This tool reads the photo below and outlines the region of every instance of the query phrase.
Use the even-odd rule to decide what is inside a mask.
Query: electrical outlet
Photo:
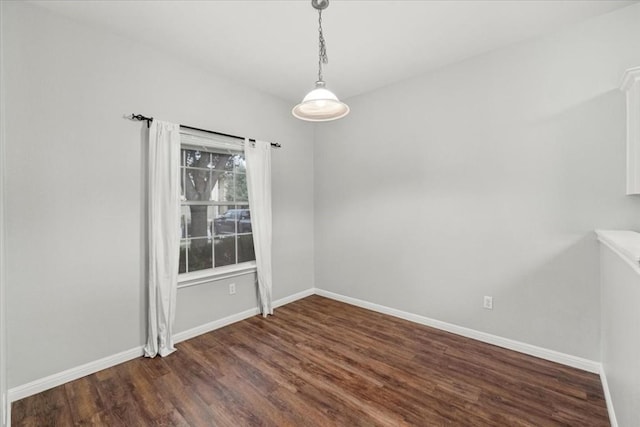
[[[232,295],[236,294],[236,285],[235,283],[231,283],[230,285],[229,283],[229,294]]]
[[[494,309],[493,308],[493,298],[490,296],[484,296],[483,307],[484,308],[490,310]]]

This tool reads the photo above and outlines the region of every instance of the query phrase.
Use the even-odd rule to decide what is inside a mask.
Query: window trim
[[[178,275],[178,289],[184,288],[197,285],[214,282],[234,277],[256,273],[256,261],[249,261],[249,262],[213,268],[186,273],[182,273]]]
[[[257,270],[255,260],[246,262],[228,265],[220,267],[214,267],[207,269],[178,274],[178,289],[209,283],[243,275],[254,274]],[[215,137],[205,132],[195,130],[187,129],[180,127],[181,138],[180,149],[189,149],[219,150],[231,153],[244,153],[244,143],[239,141],[235,138],[231,138],[216,135]],[[181,201],[180,205],[203,205],[208,206],[225,205],[230,205],[230,203],[224,202],[207,202],[191,201],[184,203]],[[251,207],[247,202],[239,202],[239,204],[234,202],[233,205]]]
[[[181,148],[194,149],[201,149],[199,148],[225,150],[229,152],[242,153],[244,152],[244,142],[234,138],[216,135],[214,136],[209,133],[188,129],[181,127],[180,129],[181,141]]]

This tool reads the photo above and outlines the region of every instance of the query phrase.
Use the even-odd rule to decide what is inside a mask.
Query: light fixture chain
[[[323,81],[322,64],[328,64],[328,59],[326,49],[326,44],[325,39],[323,34],[322,23],[322,10],[318,9],[319,17],[319,29],[318,27],[319,34],[319,64],[318,77],[318,81]]]

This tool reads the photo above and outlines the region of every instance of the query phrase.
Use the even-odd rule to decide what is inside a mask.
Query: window
[[[219,267],[252,266],[255,259],[250,210],[246,180],[246,165],[242,147],[236,140],[225,140],[222,136],[213,138],[206,134],[182,131],[180,172],[181,176],[181,234],[179,268],[179,275],[197,272],[214,274]]]

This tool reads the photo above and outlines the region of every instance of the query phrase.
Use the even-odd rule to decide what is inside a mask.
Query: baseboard
[[[318,295],[381,313],[404,319],[412,322],[428,326],[487,343],[572,367],[593,373],[600,373],[601,363],[578,357],[509,339],[483,332],[422,316],[339,294],[316,288],[315,293]]]
[[[253,308],[236,314],[184,331],[174,335],[174,342],[178,343],[212,331],[246,319],[261,313],[258,308]],[[315,294],[314,289],[311,288],[304,291],[273,301],[272,306],[276,308],[306,297]]]
[[[175,344],[195,337],[212,331],[249,318],[259,314],[258,308],[252,308],[236,314],[204,324],[188,330],[173,335]]]
[[[41,392],[60,385],[83,377],[99,371],[142,356],[144,347],[140,346],[129,350],[72,368],[59,373],[48,376],[8,390],[8,398],[9,402],[14,402],[21,399]]]
[[[616,418],[615,411],[613,406],[613,402],[608,383],[605,370],[603,365],[601,363],[600,372],[599,372],[603,389],[605,399],[611,427],[618,427],[618,423]]]
[[[314,288],[310,288],[308,289],[289,296],[279,299],[273,302],[273,307],[275,308],[283,306],[290,303],[298,300],[315,294],[316,293]]]

